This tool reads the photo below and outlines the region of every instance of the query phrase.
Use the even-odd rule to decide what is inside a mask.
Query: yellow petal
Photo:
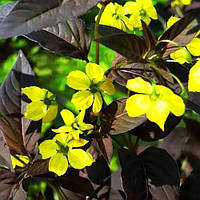
[[[13,168],[17,167],[16,166],[20,167],[24,167],[26,166],[24,165],[29,163],[29,159],[28,156],[16,155],[15,156],[19,158],[20,159],[18,159],[11,155],[11,160]],[[25,163],[23,163],[19,160],[21,160]]]
[[[45,102],[39,101],[37,102],[31,102],[31,103],[27,105],[24,116],[25,118],[35,121],[37,121],[41,119],[46,115],[47,111],[47,106],[43,103]]]
[[[79,140],[79,135],[82,134],[82,131],[78,130],[74,130],[70,132],[70,134],[74,140]],[[69,144],[68,145],[69,147]]]
[[[92,105],[93,101],[93,95],[90,91],[86,90],[87,91],[80,91],[76,93],[72,96],[72,100],[71,101],[75,106],[77,110],[84,110],[88,108]]]
[[[71,71],[67,77],[67,85],[72,88],[76,90],[84,90],[89,88],[91,83],[88,77],[84,72],[78,71],[72,71],[72,73]]]
[[[64,125],[66,126],[62,126],[57,129],[52,129],[53,132],[58,133],[67,133],[71,131],[72,129],[72,127],[70,126]]]
[[[49,90],[38,88],[40,87],[34,86],[29,86],[31,87],[22,88],[22,92],[27,96],[28,96],[28,98],[32,101],[37,101],[44,100],[45,96],[45,95],[48,91]]]
[[[100,112],[100,111],[102,107],[103,102],[102,99],[101,95],[98,91],[97,93],[96,91],[94,99],[93,108],[92,109],[94,113],[96,113]]]
[[[185,47],[181,47],[180,49],[170,54],[170,58],[171,58],[176,61],[180,63],[180,64],[184,64],[185,62],[189,63],[192,62],[192,58],[190,54]]]
[[[92,156],[89,156],[87,152],[86,152],[81,149],[70,149],[68,152],[68,159],[71,166],[76,169],[82,169],[86,167],[86,166],[90,166],[94,161],[95,160],[90,157]]]
[[[174,95],[168,96],[167,101],[168,105],[169,103],[170,111],[176,116],[180,116],[184,114],[185,110],[185,106],[184,102],[182,98],[175,94]]]
[[[43,123],[47,123],[50,122],[56,118],[58,110],[58,106],[56,105],[50,105],[48,108],[48,109],[45,116],[44,116],[42,121]]]
[[[81,130],[84,131],[86,130],[90,130],[94,128],[95,127],[91,124],[87,124],[83,123],[79,125]]]
[[[88,143],[88,141],[84,139],[80,138],[79,140],[71,140],[68,144],[68,146],[72,148],[73,147],[81,147]]]
[[[172,16],[168,19],[167,24],[167,28],[169,28],[178,21],[180,20],[180,18],[173,16]]]
[[[147,118],[151,121],[156,123],[162,130],[163,132],[164,130],[164,125],[170,112],[170,109],[168,103],[164,101],[162,101],[158,99],[159,100],[153,101],[152,100],[151,105],[148,110],[146,114]]]
[[[58,135],[54,136],[53,141],[55,141],[53,142],[58,141],[65,146],[67,144],[69,136],[69,134],[63,133],[59,133],[61,134],[56,134]]]
[[[92,80],[94,84],[98,83],[98,82],[102,81],[102,80],[104,76],[104,70],[98,65],[94,63],[88,63],[86,66],[86,73],[90,79],[91,80]]]
[[[146,8],[147,15],[153,19],[155,20],[158,19],[157,12],[155,8],[156,7],[150,6],[147,10]]]
[[[187,43],[187,47],[190,52],[193,56],[200,56],[200,47],[199,49],[200,45],[200,38],[193,38],[193,39],[188,45]]]
[[[57,174],[59,176],[64,175],[68,168],[68,162],[66,156],[65,157],[62,153],[58,153],[56,154],[52,157],[51,158],[49,162],[49,171],[53,172]]]
[[[190,70],[189,75],[188,86],[188,90],[192,92],[200,92],[200,61],[198,61]]]
[[[56,154],[58,147],[58,145],[52,140],[46,140],[40,144],[39,147],[39,151],[42,156],[43,159],[46,159],[51,157]]]
[[[152,90],[152,87],[150,83],[146,81],[145,82],[142,78],[138,77],[137,78],[131,79],[127,81],[127,83],[126,87],[130,90],[138,93],[151,94]]]
[[[151,103],[150,99],[148,95],[139,94],[135,94],[128,98],[126,104],[126,108],[127,112],[130,117],[137,117],[142,115],[146,113],[149,108],[151,104]]]
[[[70,111],[66,109],[63,109],[61,112],[62,119],[63,119],[66,125],[70,126],[75,122],[75,118],[73,113]]]
[[[85,110],[81,110],[81,111],[76,118],[77,122],[79,123],[83,122],[85,114]]]
[[[112,82],[109,78],[105,78],[104,82],[99,86],[99,90],[100,89],[104,91],[108,94],[110,95],[114,94],[115,90],[115,88]]]

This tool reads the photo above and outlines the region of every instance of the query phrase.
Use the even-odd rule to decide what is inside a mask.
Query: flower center
[[[155,100],[159,98],[160,94],[156,92],[156,84],[154,81],[152,84],[152,93],[150,95],[151,100],[155,101]]]
[[[141,17],[145,17],[147,14],[145,10],[143,9],[140,10],[140,15]]]
[[[59,150],[56,151],[59,153],[64,153],[62,154],[66,156],[69,150],[69,147],[62,144],[60,141],[56,140],[56,144],[59,146]]]
[[[40,100],[45,102],[43,103],[48,106],[53,105],[57,104],[56,103],[55,99],[55,95],[53,95],[49,97],[48,96],[48,90],[45,95],[45,96],[44,100]]]

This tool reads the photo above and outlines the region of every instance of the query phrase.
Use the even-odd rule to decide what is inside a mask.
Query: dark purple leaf
[[[142,140],[147,141],[155,141],[165,137],[175,128],[182,118],[183,117],[177,117],[172,114],[171,113],[168,117],[166,122],[165,123],[165,131],[163,132],[157,124],[152,122],[148,120],[144,123],[137,127],[131,131],[131,134],[135,135],[141,138]]]
[[[126,132],[131,130],[135,128],[140,125],[146,121],[146,118],[143,114],[142,116],[133,118],[134,117],[129,117],[125,108],[127,98],[121,98],[123,99],[119,99],[113,102],[102,111],[101,118],[102,126],[101,126],[103,134],[109,134],[114,135]]]
[[[119,150],[119,156],[120,162],[122,169],[122,176],[123,186],[125,191],[127,195],[127,200],[142,200],[146,199],[163,200],[177,200],[178,198],[179,177],[179,173],[178,168],[176,163],[165,150],[153,147],[149,147],[148,149],[138,155],[138,156],[134,153],[132,153],[127,150]]]
[[[125,32],[121,30],[114,27],[103,25],[99,25],[99,32],[100,36],[104,37],[108,36],[121,34],[125,34]]]
[[[10,3],[0,6],[0,24],[4,19],[10,12],[14,7],[15,5],[15,3]]]
[[[47,27],[51,27],[57,24],[81,15],[84,14],[98,3],[98,0],[70,0],[66,1],[60,0],[28,0],[30,1],[24,0],[20,0],[12,10],[6,17],[0,26],[0,38],[5,38],[31,33],[31,32],[40,30]]]
[[[22,97],[21,88],[29,86],[36,84],[34,74],[28,62],[22,52],[20,50],[17,61],[5,80],[0,89],[0,113],[4,115],[6,119],[1,118],[0,123],[0,129],[4,136],[7,144],[11,152],[17,154],[24,154],[31,153],[35,146],[35,144],[39,138],[40,134],[41,122],[35,122],[28,120],[23,117],[27,103],[27,99]]]
[[[199,188],[200,182],[200,169],[195,169],[197,170],[194,170],[191,174],[185,181],[182,185],[180,189],[180,198],[178,199],[183,200],[199,200],[200,198],[200,192]]]
[[[144,39],[136,35],[132,34],[122,33],[124,34],[115,34],[100,38],[97,41],[106,46],[112,49],[123,56],[135,62],[138,62],[142,60],[142,57],[147,50],[147,48]]]
[[[143,32],[146,44],[148,50],[150,50],[154,47],[156,43],[156,39],[154,35],[150,29],[146,24],[146,23],[142,21]]]
[[[193,9],[188,13],[181,19],[170,27],[168,30],[166,30],[160,38],[159,41],[164,40],[171,40],[177,43],[182,46],[184,46],[188,44],[193,38],[200,27],[199,22],[199,15],[200,9]],[[164,57],[177,50],[179,48],[178,47],[171,44],[163,43],[161,43],[156,46],[157,50],[162,50],[160,51],[164,52]]]
[[[57,25],[52,27],[46,28],[42,30],[25,35],[28,39],[32,40],[39,43],[40,45],[46,49],[64,56],[68,56],[70,57],[83,59],[87,61],[87,55],[89,51],[90,47],[91,39],[89,34],[88,33],[84,23],[82,20],[74,18],[74,19],[68,21],[69,27],[70,25],[71,30],[68,28],[66,23],[60,23]],[[74,37],[75,34],[76,40]]]

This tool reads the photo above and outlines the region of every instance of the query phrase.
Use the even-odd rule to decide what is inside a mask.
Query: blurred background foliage
[[[36,75],[39,87],[46,88],[53,92],[57,95],[57,99],[59,106],[59,110],[66,108],[70,109],[75,113],[77,113],[73,105],[70,101],[72,96],[75,91],[66,85],[66,75],[73,70],[84,70],[86,63],[87,62],[76,59],[69,58],[54,54],[43,49],[35,43],[30,41],[25,38],[20,36],[20,37],[13,38],[5,40],[0,40],[0,84],[2,83],[16,61],[18,51],[21,49],[28,59]],[[162,33],[166,25],[166,21],[171,15],[165,11],[166,4],[170,8],[170,3],[165,0],[153,0],[154,5],[156,5],[159,10],[159,22],[152,21],[151,25],[150,25],[155,35],[158,36]],[[112,65],[112,61],[116,53],[113,51],[101,45],[100,46],[100,64],[106,72]],[[42,180],[40,183],[34,183],[30,185],[27,199],[30,200],[36,199],[39,194],[45,198],[45,192],[48,187]],[[52,132],[49,130],[54,127],[57,127],[64,124],[59,114],[53,122],[43,125],[42,129],[41,140],[52,136]],[[94,19],[99,9],[95,8],[81,18],[86,22],[89,29],[94,22]],[[117,91],[114,96],[105,96],[106,103],[109,104],[114,100],[126,96],[122,88],[118,85]],[[115,151],[111,160],[110,167],[111,171],[117,171],[119,167],[119,160]],[[126,146],[130,138],[127,134],[116,135],[115,137],[122,145]],[[89,62],[95,62],[95,44],[93,41],[89,53]],[[199,115],[190,112],[186,113],[186,117],[200,121]],[[15,1],[13,0],[1,0],[0,5]],[[54,191],[52,199],[56,200],[59,199]],[[123,4],[127,1],[121,0],[117,0],[118,4]],[[119,148],[118,144],[114,142],[114,150]],[[150,143],[142,143],[142,145],[150,145]],[[179,126],[185,126],[182,122]],[[134,142],[134,138],[132,137],[132,142]],[[141,31],[136,33],[141,34]]]

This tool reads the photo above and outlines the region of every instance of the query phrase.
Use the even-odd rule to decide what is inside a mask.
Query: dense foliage
[[[0,200],[39,199],[58,200],[108,199],[113,200],[143,200],[147,199],[162,200],[200,200],[199,182],[200,158],[199,150],[200,78],[200,3],[189,0],[135,0],[126,1],[72,0],[5,0],[0,2],[0,47],[1,51],[0,60],[1,65],[0,74]]]

